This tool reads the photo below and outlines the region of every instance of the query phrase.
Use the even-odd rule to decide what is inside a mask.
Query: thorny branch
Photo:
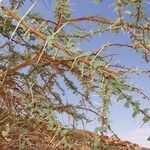
[[[29,16],[30,20],[31,19],[39,20],[44,23],[38,28],[34,27],[31,22],[31,24],[24,20],[15,13],[11,9],[1,4],[0,5],[3,11],[9,17],[16,20],[21,26],[16,30],[17,36],[24,42],[22,43],[13,39],[11,40],[14,42],[21,45],[35,50],[30,57],[26,59],[22,58],[21,62],[12,64],[11,68],[10,66],[6,67],[10,60],[8,60],[9,56],[0,57],[0,60],[6,60],[5,64],[0,67],[1,72],[0,77],[0,95],[4,101],[5,104],[8,105],[12,99],[20,106],[24,108],[23,99],[12,94],[16,93],[15,92],[21,95],[24,95],[25,99],[32,99],[32,104],[37,108],[47,108],[44,104],[45,100],[50,102],[50,107],[55,110],[65,112],[73,116],[78,116],[74,110],[70,108],[88,111],[93,113],[98,116],[102,116],[101,123],[107,126],[108,129],[115,135],[113,131],[107,121],[104,117],[101,111],[96,108],[91,101],[88,94],[92,91],[98,93],[99,91],[98,87],[102,85],[103,89],[104,93],[103,106],[103,112],[108,103],[107,98],[105,101],[105,96],[111,94],[111,91],[115,96],[115,92],[122,93],[119,87],[118,89],[119,84],[116,86],[113,92],[108,89],[104,84],[104,82],[99,80],[102,76],[102,78],[108,82],[108,85],[113,81],[117,82],[122,75],[126,73],[132,73],[136,72],[136,70],[118,65],[113,65],[108,62],[95,68],[94,72],[99,78],[93,76],[92,68],[97,59],[102,58],[101,53],[104,50],[113,47],[124,47],[128,48],[135,49],[134,45],[125,44],[117,43],[109,43],[89,53],[88,58],[85,54],[72,52],[70,49],[65,46],[64,37],[68,42],[72,38],[80,38],[91,37],[102,31],[86,32],[82,35],[71,35],[65,34],[59,35],[59,31],[63,26],[65,24],[69,25],[77,22],[90,22],[105,25],[108,27],[105,31],[109,31],[113,28],[122,29],[130,34],[130,38],[139,43],[138,47],[142,48],[143,52],[148,55],[150,54],[150,50],[147,44],[144,40],[140,40],[137,36],[132,30],[139,30],[150,31],[150,26],[148,25],[143,26],[130,23],[126,23],[123,19],[121,12],[118,11],[119,19],[113,21],[107,18],[91,16],[86,17],[74,18],[65,18],[63,12],[57,10],[55,13],[57,17],[56,22],[44,19],[39,17]],[[68,104],[64,105],[60,98],[58,94],[54,92],[53,85],[56,84],[63,91],[62,86],[56,81],[56,77],[60,76],[67,80],[66,76],[64,72],[70,72],[78,77],[86,88],[86,94],[82,93],[70,82],[69,87],[79,95],[85,98],[92,108],[83,107],[82,105],[73,105]],[[49,50],[53,49],[58,50],[55,52],[61,53],[68,57],[59,57],[53,56],[47,52],[48,46],[48,39],[50,36],[41,31],[42,27],[46,23],[50,23],[54,25],[54,28],[50,29],[47,29],[49,34],[53,35],[53,33],[60,37],[61,42],[53,40],[51,44],[52,48]],[[39,39],[46,43],[45,45],[39,47],[38,45],[30,45],[30,43],[26,42],[22,36],[24,27],[27,34],[34,34],[33,38]],[[144,97],[142,98],[149,100],[149,97],[140,89],[136,87],[132,86],[132,89],[138,93]],[[8,32],[12,31],[17,27],[10,21],[6,22],[9,26]],[[27,77],[21,78],[25,75],[19,70],[29,67],[30,72],[27,74],[28,78]],[[8,46],[9,48],[10,41],[6,41],[4,44],[0,45],[0,50],[4,50]],[[150,118],[150,116],[146,113],[141,108],[137,108],[144,116]],[[0,31],[1,34],[9,40],[10,36],[2,31]],[[39,75],[37,80],[42,80],[42,83],[38,83],[35,76],[32,78],[33,73],[34,75],[38,74]],[[140,11],[138,7],[137,14],[137,22],[139,22],[139,17]],[[92,82],[98,80],[100,85],[96,85]],[[134,101],[130,101],[131,105],[136,106]],[[34,104],[34,97],[37,98],[37,102],[38,103]],[[76,26],[80,31],[84,31],[80,27]],[[132,85],[124,84],[124,86],[128,87]],[[141,72],[146,74],[149,72],[142,71]],[[48,91],[52,96],[54,97],[49,97]],[[55,99],[56,105],[53,102],[53,98]],[[82,64],[82,69],[78,67]],[[85,67],[87,72],[83,72]],[[25,107],[24,111],[28,110]],[[40,63],[37,64],[38,59]],[[116,70],[117,67],[120,70]],[[12,80],[15,82],[9,82]],[[22,86],[23,83],[26,86]],[[46,79],[47,75],[49,77]],[[9,90],[9,85],[11,87]],[[32,84],[29,82],[32,81]],[[26,90],[29,88],[29,91]],[[97,91],[95,90],[97,87]]]

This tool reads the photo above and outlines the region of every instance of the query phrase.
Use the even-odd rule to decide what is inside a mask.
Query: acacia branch
[[[107,25],[114,25],[114,24],[116,20],[115,21],[111,21],[108,19],[103,18],[99,18],[97,19],[96,17],[90,16],[89,17],[85,17],[70,19],[66,19],[65,23],[66,22],[71,23],[75,22],[88,21],[100,23]],[[125,25],[129,28],[136,29],[141,29],[141,28],[145,30],[150,31],[150,26],[146,26],[148,27],[142,26],[143,27],[136,25],[127,23],[119,22],[117,23],[119,24],[115,24],[115,26],[120,27]]]
[[[8,77],[6,76],[11,76],[12,75],[19,70],[23,68],[31,65],[36,62],[37,58],[37,56],[29,60],[27,60],[21,64],[13,67],[5,70],[1,75],[0,73],[0,81],[4,80],[4,78]]]
[[[20,24],[21,24],[28,29],[28,31],[33,33],[35,34],[42,39],[42,40],[47,41],[47,36],[39,31],[35,29],[26,22],[22,20]],[[107,75],[113,78],[117,78],[115,77],[118,76],[118,74],[113,71],[112,71],[107,68],[103,66],[100,67],[96,70]],[[53,43],[52,45],[53,47],[59,49],[57,50],[62,51],[64,52],[75,59],[79,57],[80,56],[78,56],[75,54],[69,51],[65,48],[62,46],[61,46],[57,43]],[[18,21],[18,23],[21,19],[20,17],[16,15],[13,11],[3,5],[0,6],[3,10],[4,11],[8,14],[6,15],[8,15],[12,17]],[[85,64],[89,66],[91,66],[91,61],[83,59],[79,59],[80,62]]]

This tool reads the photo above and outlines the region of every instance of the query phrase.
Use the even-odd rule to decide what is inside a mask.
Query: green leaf
[[[31,145],[32,143],[30,139],[31,138],[27,138],[26,137],[25,142],[27,145]]]
[[[137,117],[136,116],[139,112],[139,110],[137,109],[135,109],[132,115],[133,118]]]
[[[31,106],[32,102],[30,99],[27,99],[24,103],[26,108],[27,108]]]
[[[132,100],[132,96],[126,95],[126,100],[127,98],[128,102],[131,102]]]
[[[122,94],[119,94],[118,99],[117,97],[117,101],[124,99],[126,97]]]
[[[53,121],[49,121],[48,124],[47,128],[48,130],[52,130],[54,128],[54,124]]]
[[[93,0],[94,4],[96,4],[96,5],[101,3],[103,1],[101,0]]]
[[[93,67],[96,69],[100,66],[101,66],[105,63],[101,61],[94,61],[93,63]]]
[[[53,92],[53,94],[57,101],[59,101],[59,103],[62,103],[62,100],[60,94],[59,94],[55,92]]]
[[[27,33],[23,35],[23,36],[26,41],[29,41],[31,36],[30,33],[30,32]]]
[[[147,116],[146,116],[143,118],[143,122],[146,123],[150,121],[150,118]]]
[[[123,12],[126,14],[131,15],[132,15],[132,12],[128,10]]]
[[[79,119],[85,119],[86,117],[84,113],[80,114],[78,116]]]
[[[106,132],[107,131],[107,127],[102,126],[100,127],[95,128],[94,132],[98,134],[102,132]]]
[[[27,145],[32,145],[32,143],[29,139],[29,141],[27,141]]]
[[[37,126],[38,125],[34,123],[33,125],[32,123],[32,127],[34,130]]]
[[[99,150],[100,149],[100,145],[101,145],[99,140],[94,140],[93,146],[91,146],[95,149],[93,150]]]
[[[65,129],[61,131],[61,136],[63,136],[67,134],[69,132],[67,131],[69,130]]]
[[[61,142],[61,143],[64,147],[66,149],[71,149],[73,146],[74,145],[70,143],[66,140],[68,139],[63,139]]]
[[[135,101],[134,104],[135,107],[138,108],[139,108],[140,104],[139,101]]]
[[[127,108],[131,107],[130,106],[130,103],[128,102],[126,102],[124,106]]]
[[[21,128],[21,133],[23,134],[27,134],[28,133],[28,129],[26,128]]]
[[[19,145],[19,150],[21,150],[25,149],[25,141],[20,144]]]
[[[142,111],[147,114],[148,114],[150,110],[149,108],[146,108]]]

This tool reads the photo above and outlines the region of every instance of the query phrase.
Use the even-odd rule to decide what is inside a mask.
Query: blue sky
[[[123,103],[121,102],[117,103],[115,101],[110,109],[110,114],[112,122],[112,127],[114,130],[122,139],[131,141],[139,144],[143,146],[147,146],[150,147],[150,143],[146,140],[150,134],[150,129],[148,125],[145,125],[141,127],[142,121],[138,118],[133,119],[131,115],[132,111],[128,109],[123,108]],[[112,4],[115,0],[103,0],[103,2],[99,5],[95,5],[90,2],[93,0],[70,0],[71,5],[73,10],[73,17],[78,17],[83,16],[98,15],[105,16],[110,18],[115,19],[116,16]],[[143,62],[141,54],[138,54],[130,49],[124,48],[118,48],[114,47],[116,48],[112,48],[107,52],[110,53],[117,53],[119,54],[114,61],[120,63],[128,65],[126,66],[143,67],[150,70],[150,64],[142,64]],[[94,39],[90,41],[86,41],[81,44],[81,47],[89,51],[99,47],[103,44],[109,42],[131,43],[129,37],[127,33],[120,33],[116,35],[108,33],[105,34],[99,35],[94,38]],[[145,93],[150,96],[150,80],[146,79],[147,78],[143,75],[144,76],[137,76],[139,77],[131,76],[128,80],[133,83],[144,89]],[[52,15],[51,12],[53,9],[53,2],[49,3],[50,0],[44,0],[48,8],[45,7],[41,1],[42,0],[39,0],[35,7],[34,6],[33,10],[37,10],[42,13],[45,17],[49,19],[53,17],[53,13]],[[25,11],[27,11],[31,5],[31,4],[28,0],[24,7],[22,10],[21,15],[23,15]],[[141,99],[139,99],[142,103],[143,107],[145,107],[150,106],[150,104],[149,104]],[[94,123],[94,125],[91,125],[87,126],[88,131],[89,130],[93,130],[95,125],[98,123]],[[146,10],[149,15],[150,15],[150,4],[146,4]],[[66,96],[68,99],[72,98],[71,94],[68,93]],[[1,0],[6,4],[7,4],[7,0]],[[91,26],[91,31],[93,28],[91,24]],[[65,116],[64,119],[65,121]]]

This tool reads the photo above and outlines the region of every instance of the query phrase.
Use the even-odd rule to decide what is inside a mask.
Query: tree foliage
[[[31,10],[39,1],[31,1],[31,6],[23,16],[21,11],[27,1],[25,0],[15,0],[9,1],[7,6],[0,2],[0,32],[2,44],[0,46],[0,102],[1,108],[25,116],[37,118],[46,122],[50,131],[57,124],[61,124],[58,115],[60,113],[64,113],[73,120],[73,128],[79,120],[83,123],[92,121],[88,114],[94,114],[99,122],[99,127],[95,130],[99,133],[103,133],[109,130],[113,133],[109,120],[109,109],[114,99],[118,102],[123,100],[125,108],[131,108],[133,112],[132,116],[134,117],[139,114],[142,115],[144,123],[148,122],[150,117],[148,108],[142,108],[141,103],[134,98],[141,95],[142,101],[149,101],[150,99],[143,90],[132,84],[127,80],[130,75],[134,76],[144,74],[145,78],[149,79],[150,71],[143,68],[138,68],[129,67],[124,64],[120,64],[113,62],[118,58],[113,54],[108,54],[109,50],[115,47],[121,49],[125,48],[129,51],[133,51],[140,54],[144,61],[143,64],[149,63],[150,50],[149,35],[150,27],[148,15],[145,9],[146,1],[138,0],[131,1],[127,0],[115,0],[112,7],[114,7],[117,18],[113,19],[103,16],[84,16],[73,18],[72,1],[64,0],[58,0],[50,2],[54,10],[48,10],[50,18],[43,16],[39,10]],[[127,34],[130,42],[122,43],[108,43],[102,44],[96,49],[87,51],[81,44],[87,40],[91,40],[99,34],[102,36],[107,33],[109,35],[113,34],[114,36],[120,33]],[[70,99],[66,101],[65,96],[67,92],[72,92],[73,97],[77,98],[75,103]],[[99,101],[96,105],[91,95],[96,95]],[[90,1],[98,5],[102,5],[103,1]],[[89,25],[93,25],[93,30],[89,32]],[[49,4],[42,0],[46,8]],[[82,23],[86,23],[86,29],[84,26]]]

